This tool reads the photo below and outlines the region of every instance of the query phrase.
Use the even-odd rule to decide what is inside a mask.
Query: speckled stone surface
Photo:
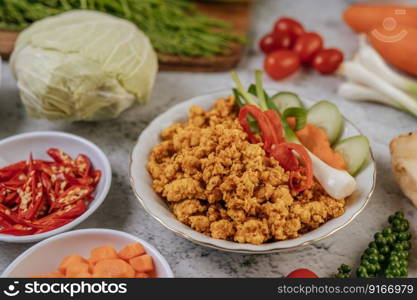
[[[390,108],[369,104],[357,104],[348,102],[336,96],[336,90],[342,79],[332,76],[320,76],[310,70],[306,70],[285,81],[275,82],[267,78],[265,84],[269,88],[290,90],[315,100],[328,99],[337,103],[343,113],[369,136],[377,163],[377,180],[376,189],[368,206],[352,223],[329,238],[300,250],[284,253],[264,255],[248,255],[227,253],[203,247],[183,239],[166,229],[145,212],[131,191],[128,176],[128,157],[137,137],[152,119],[172,106],[193,96],[231,87],[231,81],[228,73],[200,74],[161,72],[158,76],[151,101],[143,107],[135,106],[116,120],[98,123],[65,123],[28,119],[19,98],[17,88],[7,65],[2,70],[2,82],[0,90],[0,138],[31,131],[46,130],[59,130],[83,136],[100,146],[110,159],[113,170],[113,183],[109,195],[103,204],[88,220],[77,228],[93,228],[98,227],[122,230],[141,237],[157,247],[166,258],[177,277],[281,277],[296,268],[306,267],[315,271],[321,276],[331,276],[341,263],[356,265],[362,252],[374,234],[384,226],[388,215],[399,209],[403,209],[412,224],[413,243],[417,245],[417,211],[401,193],[394,180],[391,171],[388,144],[393,137],[406,132],[417,130],[417,120],[410,116]],[[340,47],[349,58],[357,48],[357,37],[341,21],[341,13],[346,6],[355,1],[329,0],[261,0],[255,5],[250,34],[251,42],[248,46],[247,52],[238,69],[243,81],[249,84],[253,70],[262,66],[263,58],[257,47],[257,40],[268,31],[277,17],[285,15],[298,17],[309,30],[319,32],[323,35],[327,47]],[[0,273],[15,258],[32,245],[0,243]],[[410,276],[417,277],[417,246],[412,251],[410,262]]]

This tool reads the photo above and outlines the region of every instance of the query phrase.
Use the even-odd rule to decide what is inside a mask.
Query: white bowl
[[[90,249],[105,245],[112,245],[118,250],[131,243],[138,242],[143,245],[147,253],[153,258],[156,270],[156,277],[174,277],[173,273],[165,258],[161,255],[157,249],[145,241],[130,234],[124,232],[108,229],[82,229],[60,234],[45,240],[33,246],[19,256],[6,268],[1,277],[21,278],[28,277],[35,274],[42,274],[55,272],[60,262],[65,256],[73,254],[79,254],[84,257],[90,257]]]
[[[175,106],[159,116],[142,132],[131,154],[130,163],[130,175],[131,185],[138,199],[148,213],[169,229],[181,236],[196,243],[217,249],[227,251],[245,253],[269,253],[290,250],[303,247],[329,236],[349,224],[364,208],[370,198],[374,188],[376,172],[374,159],[371,152],[369,163],[356,177],[357,189],[347,200],[345,212],[342,216],[332,219],[318,228],[292,240],[281,241],[259,245],[243,244],[212,238],[196,231],[176,219],[162,198],[156,194],[152,187],[152,180],[146,168],[150,153],[153,147],[160,143],[160,134],[163,129],[176,122],[185,122],[188,117],[188,109],[195,104],[209,110],[216,99],[230,95],[230,91],[223,91],[207,95],[199,96]],[[361,134],[359,130],[350,122],[346,120],[345,129],[342,138],[355,135]],[[313,102],[303,98],[304,103],[310,106]]]
[[[86,212],[71,222],[59,228],[40,234],[24,236],[16,236],[0,234],[0,241],[5,242],[24,243],[35,242],[66,231],[76,226],[86,219],[101,205],[108,193],[111,183],[112,173],[110,164],[106,156],[101,149],[91,142],[81,137],[75,135],[59,132],[49,131],[43,132],[34,132],[17,135],[7,138],[0,141],[0,168],[22,160],[26,160],[31,152],[35,159],[40,159],[51,160],[46,152],[50,147],[59,148],[74,158],[79,154],[84,154],[89,157],[95,169],[101,170],[102,176],[93,195],[94,199],[90,203]]]

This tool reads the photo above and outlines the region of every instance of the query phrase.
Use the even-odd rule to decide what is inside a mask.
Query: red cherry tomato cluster
[[[101,171],[94,169],[90,160],[87,156],[80,154],[76,159],[72,159],[69,155],[59,149],[52,148],[46,151],[53,161],[34,159],[30,156],[29,160],[18,162],[0,169],[0,234],[5,234],[18,236],[38,234],[58,228],[70,222],[85,212],[93,197],[92,195],[101,177]]]
[[[335,72],[343,60],[343,54],[340,50],[333,48],[323,49],[324,43],[322,37],[318,34],[314,32],[306,32],[303,26],[297,21],[293,19],[284,17],[278,20],[274,25],[273,31],[265,35],[260,41],[259,47],[266,55],[264,62],[264,68],[270,77],[278,80],[285,78],[294,73],[299,69],[301,65],[310,66],[322,74],[331,74]]]

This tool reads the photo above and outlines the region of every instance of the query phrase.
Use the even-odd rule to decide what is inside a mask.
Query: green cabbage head
[[[12,71],[16,79],[22,100],[29,115],[38,118],[46,118],[52,120],[62,119],[72,121],[84,120],[91,121],[115,118],[136,101],[143,103],[148,100],[153,86],[158,67],[157,56],[147,36],[132,23],[117,17],[95,11],[75,10],[41,20],[33,24],[20,34],[10,61]]]

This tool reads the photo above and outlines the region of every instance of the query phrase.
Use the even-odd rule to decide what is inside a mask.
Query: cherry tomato
[[[329,48],[331,49],[324,49],[318,52],[315,56],[312,64],[314,68],[318,71],[323,74],[330,74],[334,73],[342,62],[344,57],[342,52],[340,50],[333,48]]]
[[[274,28],[274,33],[279,34],[285,33],[289,33],[293,42],[300,36],[305,32],[303,27],[299,22],[294,19],[286,17],[280,19],[275,23]]]
[[[268,33],[270,34],[267,34],[260,40],[259,45],[260,49],[266,54],[278,49],[279,47],[279,46],[276,39],[274,34],[272,33]]]
[[[293,40],[290,33],[283,33],[279,34],[274,34],[278,37],[275,38],[278,40],[278,44],[280,45],[280,49],[291,49],[293,45]]]
[[[282,79],[292,74],[299,68],[300,64],[300,60],[298,56],[294,51],[288,50],[279,50],[271,53],[266,56],[264,63],[264,68],[268,75],[274,79]]]
[[[302,63],[311,63],[316,53],[317,53],[322,49],[323,45],[323,40],[319,34],[312,32],[308,32],[310,33],[305,33],[300,36],[295,43],[293,50],[298,54]]]
[[[288,33],[277,34],[273,33],[269,33],[264,36],[260,41],[259,45],[261,50],[266,54],[270,53],[273,51],[283,49],[287,49],[291,48],[292,44],[292,39],[290,34]]]
[[[287,278],[318,278],[318,276],[313,272],[307,269],[296,269],[287,275]]]

